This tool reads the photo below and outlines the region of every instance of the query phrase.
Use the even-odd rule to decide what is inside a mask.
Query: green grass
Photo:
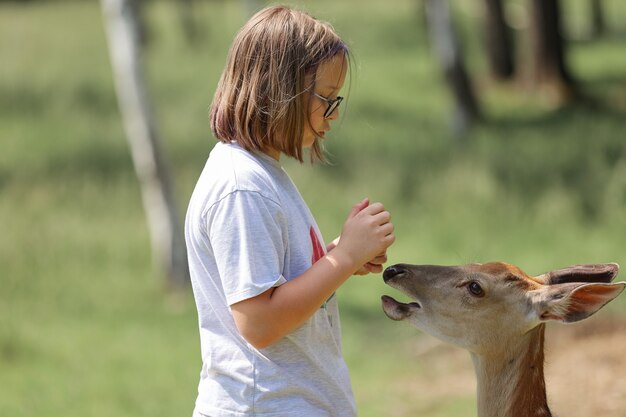
[[[137,184],[117,111],[99,7],[95,2],[50,2],[0,3],[0,277],[0,416],[190,416],[200,365],[195,309],[190,293],[169,295],[151,267],[148,235]],[[325,0],[311,4],[299,2],[320,18],[330,21],[353,47],[355,62],[348,103],[327,144],[333,165],[312,167],[285,160],[287,168],[310,205],[327,239],[335,237],[351,205],[364,196],[383,201],[392,212],[398,240],[389,252],[389,262],[454,264],[498,259],[515,263],[532,274],[574,263],[616,261],[626,266],[626,144],[624,137],[626,106],[626,58],[619,25],[626,17],[626,7],[619,1],[607,2],[614,34],[596,41],[574,42],[570,49],[571,66],[586,91],[604,105],[594,108],[575,106],[556,109],[540,97],[486,81],[476,10],[466,1],[457,8],[487,119],[460,142],[448,129],[450,101],[428,47],[417,1],[367,2]],[[240,2],[206,2],[197,10],[205,40],[192,47],[184,42],[173,3],[157,2],[147,8],[152,37],[145,62],[160,129],[173,171],[182,212],[212,142],[205,114],[232,38],[244,19]],[[386,319],[379,308],[379,295],[395,292],[384,286],[379,276],[352,278],[340,291],[344,345],[361,416],[465,416],[474,414],[473,396],[453,396],[441,402],[429,400],[428,392],[410,393],[403,385],[423,369],[411,352],[424,340],[417,331]],[[584,1],[574,1],[566,20],[577,40],[585,37]],[[608,307],[616,315],[626,312],[625,296]]]

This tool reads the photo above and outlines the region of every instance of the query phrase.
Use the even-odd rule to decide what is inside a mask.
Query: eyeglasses
[[[324,118],[329,118],[332,114],[338,107],[344,98],[345,97],[338,96],[334,99],[331,99],[320,95],[316,93],[312,94],[329,104],[323,115]]]

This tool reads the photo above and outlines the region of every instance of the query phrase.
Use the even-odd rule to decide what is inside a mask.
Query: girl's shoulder
[[[211,152],[200,179],[206,189],[218,194],[231,193],[237,191],[248,191],[257,192],[268,197],[275,197],[275,192],[285,178],[286,174],[277,161],[266,155],[247,151],[235,143],[217,143]]]

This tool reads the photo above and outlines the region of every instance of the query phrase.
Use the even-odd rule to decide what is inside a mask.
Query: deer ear
[[[538,313],[540,320],[544,321],[551,320],[563,321],[568,323],[582,320],[587,318],[592,315],[615,298],[623,291],[626,286],[626,282],[612,283],[614,284],[596,283],[589,284],[581,283],[572,283],[552,285],[545,287],[545,293],[542,302],[538,304],[539,309]]]
[[[608,283],[612,281],[619,272],[619,265],[616,263],[608,263],[606,264],[596,264],[576,265],[548,272],[536,277],[538,281],[546,285],[550,285],[577,282],[596,283]]]

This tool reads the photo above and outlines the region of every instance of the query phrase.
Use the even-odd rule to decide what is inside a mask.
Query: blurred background
[[[201,363],[195,306],[181,263],[163,247],[180,254],[180,232],[188,199],[214,141],[208,127],[207,110],[234,34],[263,2],[233,0],[141,1],[120,15],[137,24],[136,61],[112,58],[124,53],[124,25],[106,13],[115,1],[0,1],[0,416],[191,416]],[[444,264],[496,261],[513,262],[531,275],[577,263],[617,262],[626,266],[626,4],[620,0],[346,0],[284,1],[331,23],[351,47],[353,60],[340,117],[325,143],[332,163],[313,166],[283,159],[285,166],[309,204],[328,242],[337,235],[351,206],[364,197],[383,202],[393,215],[397,239],[389,254],[389,262]],[[475,382],[468,354],[440,343],[409,326],[386,319],[379,305],[381,293],[404,297],[384,285],[380,275],[353,278],[339,291],[345,352],[361,417],[398,416],[456,417],[475,415]],[[548,394],[555,413],[576,417],[626,415],[626,361],[621,350],[626,344],[626,296],[622,296],[594,317],[574,326],[551,325],[548,329]],[[154,176],[165,181],[164,195],[174,236],[157,242],[148,189]],[[133,127],[143,120],[149,128],[143,144],[158,144],[143,154]],[[134,87],[144,98],[139,116],[131,111]],[[166,168],[153,171],[140,155],[152,155]],[[124,84],[125,68],[137,84]]]

